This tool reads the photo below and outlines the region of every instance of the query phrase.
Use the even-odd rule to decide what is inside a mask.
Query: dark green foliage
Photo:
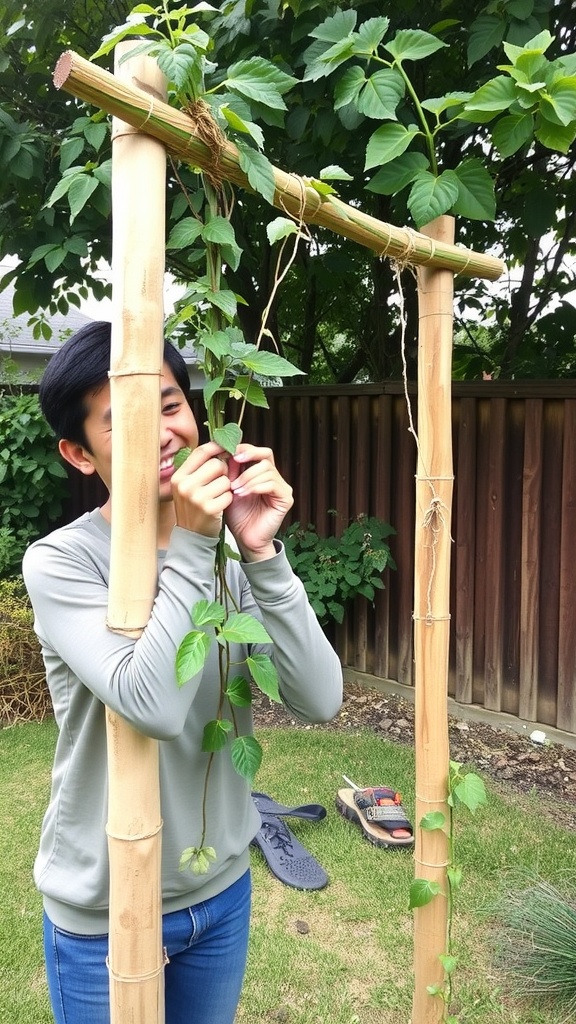
[[[24,551],[30,542],[48,531],[62,513],[63,501],[67,491],[67,474],[57,454],[54,436],[42,415],[36,395],[0,393],[0,576],[8,576],[18,571]]]
[[[319,538],[314,526],[302,527],[300,523],[292,524],[282,536],[288,558],[294,570],[303,582],[311,604],[322,624],[332,619],[342,623],[346,604],[359,594],[373,602],[376,589],[383,589],[382,572],[387,568],[396,568],[386,539],[396,532],[390,525],[375,517],[360,516],[348,525],[341,537]]]

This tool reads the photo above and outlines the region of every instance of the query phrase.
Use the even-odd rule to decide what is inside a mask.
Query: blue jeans
[[[204,902],[163,916],[163,941],[169,961],[165,968],[166,1024],[232,1024],[240,995],[245,968],[248,943],[251,891],[251,873],[247,873],[222,893]],[[44,943],[49,991],[56,1024],[110,1024],[108,970],[106,964],[108,949],[108,935],[85,936],[58,929],[44,914]]]

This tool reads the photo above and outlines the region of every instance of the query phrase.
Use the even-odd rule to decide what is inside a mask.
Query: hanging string
[[[416,278],[416,273],[408,263],[395,260],[391,264],[398,290],[400,314],[402,372],[404,393],[409,421],[409,432],[414,436],[419,464],[424,466],[424,474],[416,476],[416,480],[424,481],[429,485],[431,492],[430,502],[422,523],[423,528],[430,531],[432,536],[431,551],[432,562],[426,592],[426,614],[422,616],[413,614],[413,620],[424,621],[430,625],[435,621],[448,620],[450,616],[437,616],[432,613],[432,594],[437,565],[437,548],[442,530],[446,527],[449,510],[438,494],[434,485],[434,481],[445,480],[453,481],[453,476],[447,477],[431,476],[424,465],[419,438],[414,423],[412,407],[408,390],[408,376],[406,354],[406,332],[407,320],[404,294],[401,277],[402,270],[408,267]]]

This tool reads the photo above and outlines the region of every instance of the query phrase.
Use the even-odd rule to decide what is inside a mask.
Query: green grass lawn
[[[342,818],[333,806],[342,771],[361,785],[388,784],[401,791],[408,813],[414,812],[413,754],[409,748],[383,741],[369,732],[345,733],[313,729],[269,729],[259,733],[266,754],[255,786],[287,804],[318,802],[328,807],[328,817],[320,823],[290,821],[291,829],[327,870],[331,883],[319,892],[301,892],[284,886],[271,875],[258,851],[253,851],[254,893],[253,927],[246,984],[238,1017],[239,1024],[282,1022],[294,1024],[409,1024],[411,1007],[412,932],[407,895],[414,868],[411,852],[376,849],[363,839],[359,828]],[[576,869],[576,846],[571,835],[542,815],[538,797],[502,796],[488,787],[490,803],[473,817],[463,810],[457,825],[457,857],[464,869],[464,883],[458,898],[453,939],[459,963],[455,976],[455,1002],[461,1024],[547,1024],[556,1018],[545,1008],[516,1002],[507,990],[506,979],[495,970],[492,953],[493,923],[485,911],[512,873],[523,867],[552,881]],[[40,930],[41,902],[30,877],[47,793],[55,728],[52,722],[18,726],[0,731],[0,894],[2,899],[0,999],[0,1024],[48,1024],[51,1020],[44,984]]]

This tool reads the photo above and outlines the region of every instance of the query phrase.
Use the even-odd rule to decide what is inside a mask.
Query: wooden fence
[[[572,698],[576,665],[576,381],[525,382],[475,381],[453,385],[454,505],[452,523],[452,608],[449,692],[458,702],[474,704],[576,733],[576,705]],[[248,409],[244,422],[245,438],[274,447],[279,468],[294,486],[296,502],[291,519],[315,524],[320,534],[339,533],[352,517],[365,513],[386,519],[398,531],[391,544],[397,570],[386,573],[386,589],[377,595],[374,607],[359,598],[336,634],[336,645],[345,667],[413,686],[412,616],[416,446],[409,428],[408,406],[403,384],[387,384],[321,388],[293,387],[269,391],[270,411]],[[68,518],[94,504],[99,495],[84,479],[74,482]],[[409,399],[416,424],[416,389],[409,387]],[[198,396],[193,400],[200,424],[204,417]]]

